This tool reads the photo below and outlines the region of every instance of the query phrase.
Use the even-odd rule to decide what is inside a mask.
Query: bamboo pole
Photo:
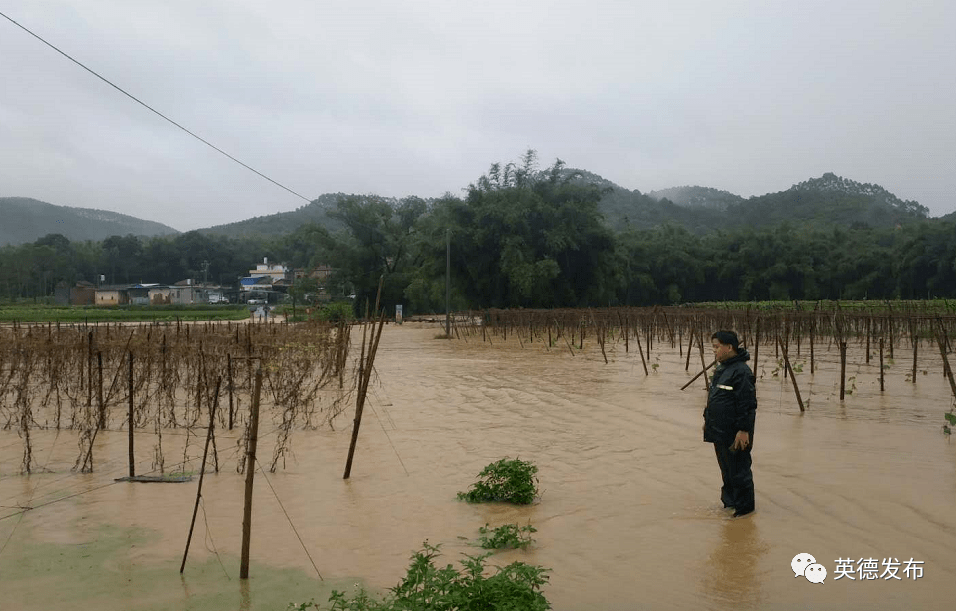
[[[699,372],[692,378],[683,386],[682,386],[680,390],[684,390],[692,384],[695,380],[706,372],[712,366],[717,363],[716,359]]]
[[[786,370],[789,372],[789,376],[792,383],[799,407],[801,412],[805,412],[805,407],[801,396],[795,376],[793,375],[793,371],[789,360],[786,346],[781,342],[778,335],[777,341],[781,349]]]
[[[356,398],[356,408],[349,450],[343,479],[349,478],[360,427],[371,371],[385,319],[385,313],[383,309],[380,315],[377,333],[373,325],[368,344],[367,356],[366,358],[365,337],[368,326],[363,331],[363,354],[360,360],[360,366],[358,386]],[[378,310],[384,276],[381,275],[375,307],[377,312]]]
[[[197,516],[200,500],[202,496],[201,493],[210,441],[213,436],[215,412],[218,405],[218,392],[221,381],[220,377],[216,386],[217,393],[214,401],[210,406],[209,423],[200,473],[194,510],[188,535],[183,558],[180,569],[180,573],[183,573],[194,529],[195,521]]]
[[[252,401],[249,429],[250,433],[246,459],[246,471],[242,533],[240,573],[240,579],[247,579],[249,575],[249,564],[252,510],[252,501],[256,459],[256,449],[258,436],[259,414],[262,380],[262,367],[260,363],[256,371]]]

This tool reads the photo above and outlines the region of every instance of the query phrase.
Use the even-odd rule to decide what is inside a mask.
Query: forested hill
[[[795,185],[788,190],[748,198],[734,198],[733,194],[701,187],[682,187],[654,192],[660,199],[620,187],[605,195],[599,206],[611,227],[647,229],[666,224],[679,226],[699,235],[711,230],[747,227],[757,228],[773,226],[786,222],[796,225],[817,228],[848,227],[891,227],[927,218],[927,208],[914,201],[904,201],[876,184],[860,183],[828,173]],[[681,203],[670,200],[665,194],[674,195]]]
[[[768,227],[788,221],[794,224],[819,228],[834,227],[892,227],[926,219],[928,209],[914,201],[904,201],[877,185],[860,183],[828,173],[819,178],[806,181],[793,186],[786,191],[751,198],[728,207],[726,215],[746,220],[746,224],[753,227]]]
[[[237,222],[215,226],[199,230],[202,234],[213,235],[263,237],[284,235],[292,232],[304,225],[312,223],[320,225],[334,231],[342,227],[341,223],[328,216],[327,211],[335,209],[337,202],[350,196],[342,193],[329,193],[322,195],[308,204],[290,212],[285,212],[252,218]]]
[[[178,234],[177,230],[163,224],[105,210],[59,206],[29,198],[3,197],[0,201],[0,245],[15,245],[32,242],[48,234],[59,233],[72,241],[101,240],[113,235],[124,235],[150,236]]]
[[[724,211],[729,205],[741,202],[745,198],[729,192],[707,187],[695,186],[681,186],[646,193],[648,196],[656,200],[667,199],[680,206],[691,207],[711,208]]]

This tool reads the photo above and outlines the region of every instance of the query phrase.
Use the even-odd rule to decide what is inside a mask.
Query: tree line
[[[146,282],[172,283],[189,277],[232,286],[264,257],[301,269],[325,263],[335,270],[328,290],[335,295],[355,294],[356,310],[373,301],[381,277],[384,305],[404,304],[406,312],[443,311],[445,290],[446,242],[451,241],[452,308],[521,307],[570,307],[667,304],[721,300],[910,299],[956,296],[956,227],[950,222],[921,218],[894,228],[873,228],[860,223],[824,228],[784,220],[770,227],[743,217],[701,235],[669,222],[651,229],[638,229],[623,221],[610,226],[598,207],[609,188],[566,169],[561,161],[539,170],[532,150],[519,163],[495,164],[460,196],[449,194],[431,201],[412,196],[396,202],[373,196],[341,197],[329,211],[338,231],[312,222],[280,237],[229,237],[191,232],[169,237],[113,236],[100,242],[72,242],[55,233],[33,243],[0,248],[0,297],[8,300],[49,298],[58,282],[94,281],[105,275],[107,284]]]

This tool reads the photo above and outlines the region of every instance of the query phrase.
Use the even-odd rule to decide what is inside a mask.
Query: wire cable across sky
[[[85,70],[98,78],[134,101],[183,131],[240,165],[288,192],[310,203],[310,199],[293,190],[246,164],[155,109],[96,72],[54,45],[0,11],[0,15],[4,18]]]

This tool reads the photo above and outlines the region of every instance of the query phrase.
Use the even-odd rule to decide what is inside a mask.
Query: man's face
[[[715,359],[719,362],[722,362],[736,354],[732,346],[728,344],[721,344],[716,338],[712,338],[712,346]]]

